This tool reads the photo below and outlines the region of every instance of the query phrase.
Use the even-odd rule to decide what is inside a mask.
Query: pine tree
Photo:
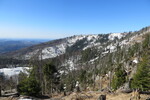
[[[116,90],[122,85],[124,84],[126,79],[125,76],[125,71],[123,70],[122,69],[120,65],[116,68],[115,75],[113,77],[111,86],[112,86],[113,89]]]
[[[44,66],[43,67],[43,71],[45,83],[45,89],[46,93],[47,92],[50,92],[48,91],[47,91],[46,90],[50,89],[50,91],[51,95],[52,94],[52,90],[54,87],[54,83],[56,85],[59,79],[59,77],[57,77],[58,73],[58,72],[55,65],[51,63],[49,63]]]
[[[133,76],[133,80],[131,82],[131,88],[135,89],[139,89],[143,91],[145,91],[150,90],[150,61],[149,63],[150,55],[149,57],[150,51],[150,46],[149,48],[150,42],[150,36],[149,34],[144,37],[146,37],[144,41],[143,42],[142,47],[143,45],[143,49],[142,56],[143,54],[142,61],[138,64],[137,69],[137,71],[135,75]]]
[[[25,95],[34,96],[38,96],[40,94],[41,88],[39,87],[40,85],[38,81],[36,80],[34,76],[30,75],[30,76],[25,78],[24,76],[24,79],[19,82],[18,88],[17,88],[19,93]]]
[[[150,90],[150,67],[148,59],[148,58],[147,54],[144,58],[143,56],[143,61],[140,62],[138,66],[136,74],[133,76],[133,80],[131,82],[131,87],[134,89],[139,89],[143,91]]]

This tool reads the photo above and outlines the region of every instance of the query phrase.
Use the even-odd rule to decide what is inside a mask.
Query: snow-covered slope
[[[0,69],[0,73],[4,73],[2,74],[10,76],[17,75],[21,72],[23,72],[27,73],[27,69],[28,71],[29,67],[17,67],[15,68],[4,68]]]
[[[54,58],[61,55],[65,54],[67,51],[67,53],[79,51],[88,49],[89,48],[93,48],[93,47],[101,50],[102,48],[103,50],[102,54],[105,54],[109,52],[113,52],[116,51],[116,47],[119,46],[123,47],[125,45],[129,45],[135,42],[142,41],[141,37],[140,39],[139,37],[146,33],[150,31],[150,29],[146,31],[144,31],[134,32],[130,34],[128,33],[115,33],[107,34],[89,35],[81,35],[69,37],[62,39],[60,39],[52,41],[37,45],[21,50],[7,54],[6,55],[10,56],[10,55],[14,57],[14,58],[21,59],[29,59],[33,57],[38,57],[39,59],[43,59]]]
[[[42,58],[42,59],[53,58],[61,55],[67,52],[66,51],[67,48],[72,46],[76,44],[77,42],[82,41],[83,41],[83,39],[87,40],[83,42],[85,43],[81,44],[84,45],[82,49],[83,50],[84,50],[91,47],[96,46],[101,46],[103,43],[97,41],[103,39],[103,38],[105,35],[100,36],[102,35],[80,35],[78,36],[74,36],[66,38],[62,42],[55,45],[46,47],[42,49],[42,54],[41,52]],[[125,35],[121,33],[112,33],[114,34],[109,34],[108,37],[105,37],[109,39],[105,42],[112,41],[117,38],[118,39],[123,38],[121,37],[125,37]],[[34,50],[34,51],[26,53],[25,55],[25,59],[28,59],[35,55],[37,52],[37,50]]]
[[[123,35],[125,34],[119,33],[111,33],[108,38],[111,40],[114,40],[116,38],[120,39],[125,36]]]

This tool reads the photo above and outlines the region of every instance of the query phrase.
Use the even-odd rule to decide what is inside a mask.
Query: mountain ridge
[[[106,36],[109,34],[100,34],[98,35],[78,35],[65,38],[55,40],[48,42],[47,42],[40,44],[34,45],[28,48],[24,48],[24,49],[9,53],[5,54],[8,55],[6,54],[11,54],[22,51],[30,50],[30,48],[32,52],[32,49],[40,49],[38,48],[42,49],[46,47],[53,47],[57,49],[57,46],[60,47],[58,46],[62,47],[62,48],[63,49],[63,48],[64,45],[65,47],[64,49],[65,50],[59,50],[64,53],[61,54],[64,54],[67,47],[69,47],[76,43],[78,41],[82,40],[86,38],[88,42],[91,41],[91,43],[87,45],[90,47],[91,47],[92,43],[93,45],[95,41],[91,40],[93,39],[97,39],[98,41],[98,38],[103,38],[99,36]],[[113,36],[111,37],[112,36],[106,38],[114,39],[113,38],[118,36],[116,35],[115,33],[116,36],[111,35]],[[120,34],[118,37],[121,38],[119,36],[121,36]],[[58,55],[56,54],[58,57],[59,55],[58,53]],[[51,57],[50,58],[53,58],[53,56]],[[55,57],[57,56],[54,56],[54,58]],[[123,34],[122,32],[121,34]],[[85,47],[84,49],[86,49]],[[46,57],[48,58],[50,57]]]
[[[28,60],[32,58],[37,57],[37,59],[47,59],[59,57],[59,56],[73,53],[74,52],[79,52],[86,51],[89,47],[90,49],[95,48],[98,53],[96,54],[99,55],[104,56],[108,53],[114,52],[116,51],[118,46],[122,47],[121,48],[125,46],[128,47],[131,45],[135,44],[137,42],[141,42],[143,38],[141,37],[145,34],[149,32],[150,32],[150,27],[146,27],[138,31],[133,32],[115,33],[103,34],[85,35],[76,35],[69,37],[58,39],[51,41],[46,42],[28,47],[23,49],[12,52],[2,54],[2,56],[12,57],[16,59],[23,59]]]

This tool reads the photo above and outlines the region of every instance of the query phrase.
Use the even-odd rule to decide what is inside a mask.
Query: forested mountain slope
[[[56,92],[73,92],[75,88],[77,92],[78,91],[87,91],[91,90],[96,91],[98,90],[106,93],[115,92],[113,91],[129,92],[135,89],[146,92],[150,90],[150,85],[149,81],[150,73],[149,57],[150,43],[150,27],[146,27],[138,31],[133,32],[117,33],[104,34],[94,35],[86,35],[74,36],[56,40],[44,43],[20,50],[4,54],[3,56],[11,57],[14,59],[28,60],[29,65],[31,66],[30,75],[25,77],[26,76],[22,73],[23,78],[19,84],[20,88],[19,92],[28,95],[37,95],[38,93],[47,94],[52,94]],[[34,83],[34,88],[30,89],[33,84],[25,84],[27,83]],[[26,92],[30,90],[30,92]]]
[[[23,60],[36,59],[50,59],[48,58],[55,59],[53,58],[62,60],[59,62],[64,62],[60,65],[68,65],[72,67],[73,67],[80,62],[83,64],[87,62],[93,62],[97,60],[102,61],[105,57],[107,61],[108,59],[106,58],[113,55],[111,54],[118,53],[118,50],[125,50],[121,52],[123,52],[128,50],[128,48],[130,49],[134,44],[142,42],[144,38],[143,36],[149,32],[150,32],[150,27],[146,27],[138,31],[133,32],[115,33],[104,34],[92,35],[82,35],[69,37],[52,41],[36,45],[26,48],[17,51],[6,53],[4,53],[3,56],[7,57],[11,57],[15,59]]]

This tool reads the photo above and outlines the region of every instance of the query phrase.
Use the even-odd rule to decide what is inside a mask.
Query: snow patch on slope
[[[0,69],[0,72],[3,73],[5,74],[3,75],[14,76],[12,75],[17,75],[21,72],[23,72],[27,73],[27,70],[30,68],[28,67],[19,67],[15,68],[4,68]]]
[[[101,44],[102,46],[101,42],[97,42],[97,40],[101,40],[99,39],[104,38],[102,35],[102,37],[99,35],[81,35],[77,36],[74,36],[66,38],[62,42],[52,46],[46,47],[41,50],[42,52],[42,59],[54,58],[55,57],[59,56],[63,54],[65,54],[66,50],[66,48],[71,46],[75,44],[76,42],[85,38],[88,40],[84,42],[86,43],[85,47],[83,47],[83,51],[84,50],[88,48],[96,47],[101,48]],[[114,40],[116,38],[120,39],[125,36],[124,34],[120,33],[111,33],[113,34],[109,34],[108,39],[110,40]],[[29,59],[37,53],[38,53],[39,50],[35,50],[35,51],[29,53],[24,56],[26,57],[24,58]],[[112,52],[114,51],[115,47],[113,46],[109,47],[108,47],[111,51]],[[39,54],[39,58],[41,58],[40,56]]]
[[[66,52],[66,48],[71,46],[75,44],[76,42],[85,38],[87,38],[88,41],[94,40],[89,44],[89,47],[94,46],[94,42],[95,42],[98,36],[99,35],[80,35],[78,36],[73,36],[65,39],[67,40],[63,42],[54,46],[46,47],[42,50],[42,59],[44,59],[53,58],[61,55],[65,53]],[[39,50],[35,50],[35,51],[29,53],[24,56],[26,57],[24,58],[29,59],[37,53],[38,53]],[[39,57],[40,59],[40,56]]]
[[[88,42],[89,41],[93,39],[97,39],[98,35],[88,35],[87,38]]]
[[[57,45],[53,47],[48,47],[43,49],[42,52],[42,59],[44,59],[56,57],[60,55],[64,54],[67,46],[66,44],[59,44],[61,45]]]
[[[121,33],[111,33],[108,38],[110,39],[108,40],[114,40],[116,38],[121,39],[124,35]]]
[[[78,36],[74,36],[67,39],[67,45],[70,46],[71,46],[79,40],[81,40],[87,36],[81,35]]]

